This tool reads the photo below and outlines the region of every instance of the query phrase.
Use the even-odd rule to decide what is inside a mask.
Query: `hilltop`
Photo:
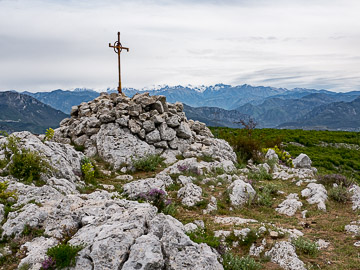
[[[237,155],[227,141],[215,138],[204,123],[187,119],[181,103],[170,104],[164,96],[151,96],[146,93],[135,95],[131,98],[116,94],[104,93],[92,100],[72,107],[70,118],[64,118],[52,138],[49,134],[36,136],[28,132],[17,132],[8,137],[0,137],[1,194],[0,199],[2,238],[0,266],[4,269],[38,269],[45,265],[59,265],[66,258],[71,269],[226,269],[286,269],[301,270],[316,267],[323,269],[356,269],[360,262],[358,257],[360,222],[358,212],[360,208],[360,186],[341,175],[319,175],[306,153],[293,157],[277,147],[254,153],[258,160],[247,160],[246,164],[239,164]]]

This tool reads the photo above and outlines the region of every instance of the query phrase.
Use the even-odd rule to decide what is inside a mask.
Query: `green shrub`
[[[255,181],[264,180],[272,180],[272,175],[265,170],[265,168],[261,167],[260,168],[258,172],[250,171],[248,174],[248,179],[255,180]]]
[[[171,203],[166,206],[165,207],[162,211],[165,215],[169,215],[174,216],[177,214],[177,205],[175,203]]]
[[[249,233],[239,241],[239,245],[246,247],[250,247],[259,237],[259,236],[256,230],[252,229],[251,229]]]
[[[315,256],[317,255],[319,251],[318,246],[315,242],[311,241],[311,240],[304,237],[298,237],[298,238],[293,240],[292,242],[296,248],[296,250],[300,251],[301,253],[306,254],[311,256]]]
[[[81,168],[84,179],[84,180],[87,184],[92,183],[90,184],[95,184],[95,171],[94,167],[91,162],[89,158],[88,157],[84,157],[81,161]]]
[[[133,159],[133,164],[134,168],[138,171],[143,171],[147,172],[150,171],[154,171],[156,170],[158,166],[163,164],[164,158],[160,157],[160,155],[149,155],[134,161]]]
[[[220,242],[218,238],[214,236],[214,232],[207,229],[202,229],[200,228],[195,231],[193,231],[186,234],[190,237],[190,239],[196,243],[205,243],[211,247],[215,248],[216,249],[220,247]]]
[[[36,152],[31,151],[27,149],[23,149],[20,151],[16,151],[12,158],[12,162],[9,167],[9,173],[15,177],[29,184],[32,183],[39,185],[44,184],[40,180],[41,173],[47,173],[51,168],[50,164],[46,161],[44,157],[41,156]]]
[[[273,149],[278,156],[280,160],[286,164],[287,166],[292,167],[293,167],[292,158],[291,160],[291,155],[287,152],[278,148],[278,146],[276,146],[272,148],[266,148],[262,149],[262,152],[266,154],[269,149]],[[270,167],[270,164],[269,165]]]
[[[258,270],[262,269],[262,268],[261,264],[257,263],[254,259],[248,256],[244,257],[241,257],[235,256],[231,253],[230,252],[226,252],[223,256],[223,264],[224,270]]]
[[[9,135],[6,131],[0,130],[0,136],[8,137]]]
[[[350,196],[347,188],[342,185],[338,185],[340,186],[333,187],[329,190],[328,195],[329,193],[329,197],[335,201],[342,203],[345,203],[350,200]]]
[[[203,155],[199,157],[199,161],[212,162],[214,161],[214,158],[212,156],[208,155]]]
[[[8,163],[9,162],[5,159],[1,160],[0,158],[0,169],[1,169],[5,168]]]
[[[59,245],[53,247],[49,249],[48,250],[46,254],[50,257],[55,260],[56,266],[57,269],[61,269],[75,265],[75,260],[78,253],[83,247],[81,246],[72,246],[68,244],[57,244]]]
[[[8,204],[7,203],[8,198],[12,198],[16,199],[17,198],[16,193],[16,191],[6,191],[9,185],[7,181],[3,182],[0,182],[0,203],[4,204]]]
[[[52,128],[48,128],[46,131],[44,139],[44,141],[50,141],[54,136],[54,130]]]

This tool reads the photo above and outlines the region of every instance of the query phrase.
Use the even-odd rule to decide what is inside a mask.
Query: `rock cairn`
[[[55,141],[66,143],[72,143],[84,147],[86,155],[91,157],[96,155],[113,164],[115,169],[129,165],[137,158],[152,154],[161,154],[170,163],[176,161],[175,156],[181,154],[186,158],[204,155],[224,160],[236,161],[236,157],[231,148],[227,143],[221,140],[214,139],[211,132],[204,123],[187,119],[183,110],[183,104],[178,102],[174,104],[168,103],[164,96],[151,96],[147,93],[137,94],[131,98],[115,93],[110,94],[103,93],[92,101],[72,107],[71,118],[66,118],[60,123],[60,127],[55,132]]]

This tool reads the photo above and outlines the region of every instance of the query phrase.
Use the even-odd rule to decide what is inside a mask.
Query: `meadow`
[[[253,130],[216,127],[210,127],[215,137],[227,140],[232,145],[238,156],[239,163],[245,163],[247,158],[251,157],[251,151],[261,151],[261,148],[278,146],[291,154],[293,158],[302,153],[308,154],[312,161],[312,165],[318,169],[319,174],[341,174],[354,179],[360,183],[360,132],[328,131],[304,130],[266,129],[251,129]]]

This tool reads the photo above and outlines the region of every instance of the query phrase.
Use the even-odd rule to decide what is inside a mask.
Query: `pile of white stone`
[[[176,155],[182,154],[184,157],[209,156],[223,160],[230,160],[235,161],[236,157],[228,144],[222,140],[214,139],[211,132],[204,123],[187,119],[184,112],[182,103],[169,104],[164,96],[151,96],[147,93],[137,94],[131,98],[114,93],[110,95],[103,93],[92,101],[72,107],[71,118],[64,119],[60,124],[60,128],[56,129],[54,138],[56,142],[69,143],[84,147],[86,155],[91,157],[97,155],[106,161],[114,165],[115,170],[130,165],[134,159],[152,154],[160,154],[167,159],[168,163],[174,163]]]

